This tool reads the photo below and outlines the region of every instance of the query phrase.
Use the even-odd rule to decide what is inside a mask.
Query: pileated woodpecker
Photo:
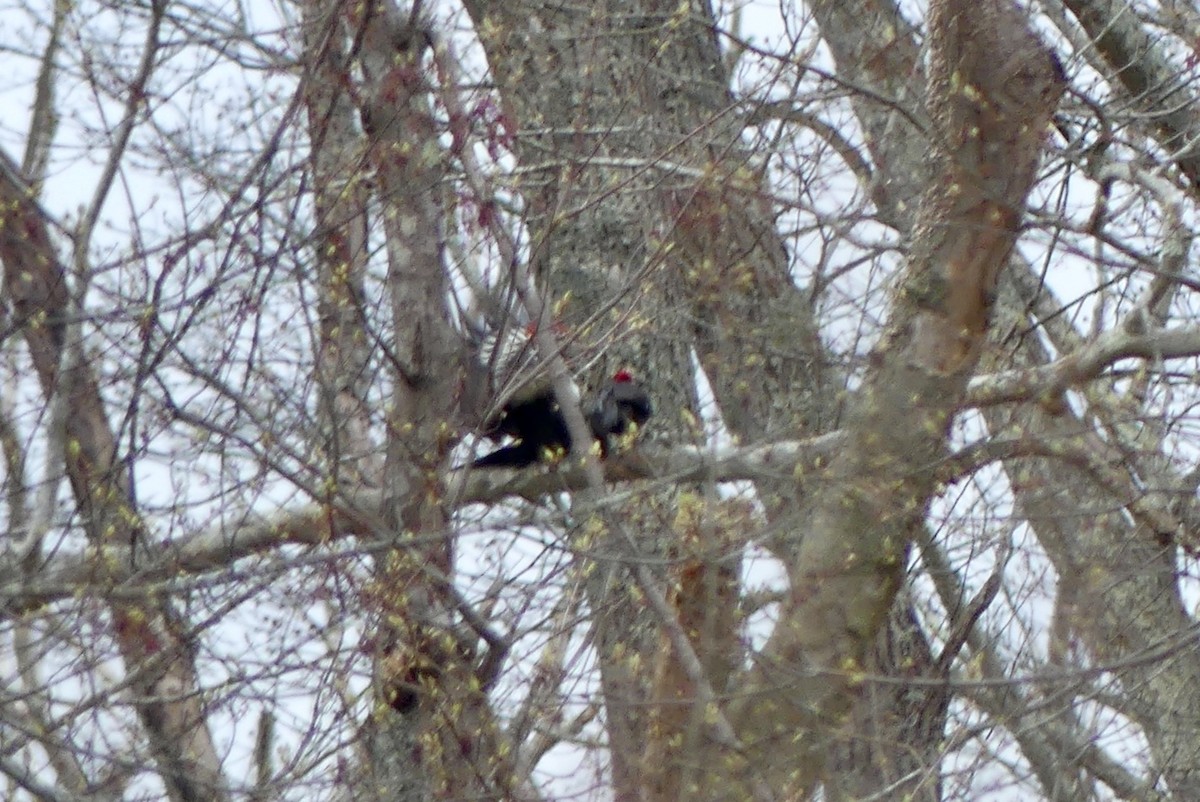
[[[489,422],[483,434],[496,441],[506,436],[514,438],[516,442],[498,449],[474,461],[472,467],[496,467],[519,468],[534,464],[543,458],[543,454],[560,449],[569,452],[573,446],[566,422],[552,390],[547,389],[532,395],[510,400],[503,405],[499,414]],[[651,401],[644,387],[634,379],[629,371],[623,369],[618,371],[585,409],[585,415],[592,437],[599,441],[602,455],[606,457],[609,447],[609,436],[627,434],[632,424],[643,425],[653,413]]]
[[[588,411],[587,418],[593,437],[600,441],[603,454],[607,454],[608,443],[607,438],[611,435],[625,435],[630,429],[630,424],[644,425],[654,412],[648,393],[642,385],[636,381],[628,370],[622,369],[615,373],[611,380],[601,391]]]

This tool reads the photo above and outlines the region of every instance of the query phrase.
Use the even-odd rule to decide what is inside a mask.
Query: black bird
[[[649,396],[644,387],[636,381],[628,370],[623,369],[616,372],[605,388],[600,392],[587,416],[592,435],[601,443],[602,455],[607,457],[609,436],[626,434],[634,423],[640,429],[653,414],[653,407]]]
[[[507,402],[496,417],[485,428],[483,434],[493,440],[500,440],[507,436],[513,438],[517,442],[502,447],[474,461],[472,467],[499,467],[520,468],[536,463],[541,459],[544,451],[569,450],[570,436],[552,389],[521,400]]]
[[[566,422],[552,390],[546,390],[531,396],[506,402],[499,413],[485,428],[484,435],[496,441],[509,436],[517,442],[502,447],[474,461],[472,467],[492,467],[523,468],[541,461],[546,454],[561,450],[569,453],[573,446]],[[608,456],[610,437],[626,434],[634,423],[641,427],[654,412],[648,393],[629,371],[623,369],[618,371],[586,408],[585,416],[592,436],[600,443],[602,456]]]

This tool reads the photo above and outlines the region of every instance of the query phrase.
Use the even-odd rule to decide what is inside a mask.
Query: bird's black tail
[[[474,468],[498,467],[505,468],[522,468],[538,463],[540,455],[536,444],[519,442],[498,449],[486,455],[475,460],[470,464]]]

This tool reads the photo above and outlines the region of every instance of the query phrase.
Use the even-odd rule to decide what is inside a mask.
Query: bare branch
[[[222,524],[191,537],[171,542],[163,552],[169,556],[158,562],[132,567],[126,546],[107,546],[81,554],[53,556],[33,578],[0,583],[0,606],[14,614],[75,594],[82,585],[103,589],[101,595],[111,598],[142,598],[159,584],[181,576],[193,576],[229,569],[237,560],[274,550],[283,545],[321,545],[349,537],[373,538],[392,531],[377,514],[385,491],[364,485],[356,490],[344,490],[334,503],[323,502],[269,516],[247,513],[239,525]],[[843,434],[837,432],[807,441],[780,443],[755,447],[706,450],[693,447],[637,450],[602,463],[607,481],[651,480],[681,482],[705,479],[718,482],[791,476],[799,469],[815,471],[821,463],[829,460],[843,441]],[[459,470],[446,475],[447,497],[456,506],[478,503],[491,504],[513,496],[537,500],[549,494],[589,487],[586,471],[578,464],[565,463],[553,471]],[[439,539],[441,533],[422,533],[424,538]],[[603,505],[607,496],[601,496],[596,503]]]
[[[63,359],[69,332],[67,314],[70,308],[64,269],[51,242],[48,223],[9,157],[0,153],[5,168],[0,171],[0,256],[4,269],[4,283],[45,397],[50,400],[61,390],[69,407],[63,455],[77,505],[84,518],[92,547],[103,550],[113,547],[134,549],[145,540],[144,523],[136,510],[131,509],[129,481],[117,459],[118,448],[99,388],[99,379],[89,364]],[[202,795],[214,800],[226,798],[219,761],[196,693],[196,671],[171,610],[161,599],[141,599],[132,604],[113,604],[114,630],[128,670],[156,656],[173,656],[155,673],[137,672],[136,703],[168,791],[179,802]],[[132,563],[133,551],[125,553],[127,565]],[[69,378],[60,373],[67,367],[72,371]]]
[[[0,773],[9,777],[19,786],[43,802],[83,802],[85,797],[75,795],[44,782],[32,772],[14,760],[4,755],[0,755]]]
[[[1197,100],[1151,33],[1140,25],[1138,16],[1124,0],[1061,0],[1086,31],[1107,63],[1169,155],[1187,175],[1192,187],[1200,186],[1200,119]]]
[[[100,178],[95,187],[92,199],[77,229],[75,240],[75,264],[78,271],[86,262],[91,236],[122,160],[137,121],[139,111],[145,101],[147,85],[158,58],[160,29],[167,7],[167,0],[150,0],[150,15],[140,62],[136,74],[130,81],[122,118],[119,123]]]
[[[1100,376],[1103,371],[1122,359],[1135,358],[1155,360],[1200,356],[1200,325],[1169,329],[1130,332],[1129,327],[1117,328],[1107,332],[1079,350],[1051,363],[1027,369],[1017,369],[974,377],[970,382],[965,402],[971,406],[982,407],[1008,402],[1057,396],[1067,389]]]

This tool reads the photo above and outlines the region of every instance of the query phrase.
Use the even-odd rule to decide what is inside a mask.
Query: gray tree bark
[[[504,93],[523,129],[560,133],[557,143],[546,133],[538,152],[567,155],[550,163],[584,164],[596,154],[627,164],[649,163],[656,151],[695,171],[663,175],[657,195],[663,199],[662,209],[644,209],[622,196],[620,203],[605,195],[597,207],[609,209],[608,220],[624,220],[625,226],[607,228],[629,239],[641,220],[662,218],[676,245],[664,259],[666,281],[682,279],[687,295],[663,298],[686,304],[697,322],[690,333],[732,431],[752,437],[815,429],[831,417],[833,391],[821,392],[824,362],[809,312],[787,272],[784,254],[770,228],[768,207],[754,204],[757,181],[743,166],[736,143],[737,128],[720,113],[730,100],[718,49],[702,23],[706,8],[671,29],[678,34],[653,40],[652,60],[664,68],[633,76],[624,72],[647,57],[633,28],[658,32],[653,23],[672,19],[670,9],[647,4],[640,17],[598,7],[590,20],[586,47],[566,50],[572,39],[569,15],[547,20],[538,9],[515,4],[469,3],[477,28],[490,33],[484,40]],[[600,243],[606,227],[594,224],[589,230],[564,232],[563,248],[585,265],[594,251],[608,255],[632,252]],[[609,176],[606,182],[632,191],[645,177],[624,178],[600,166],[575,168]],[[787,487],[759,488],[776,517],[791,494]],[[597,137],[581,149],[579,137],[568,138],[566,120]],[[766,341],[766,352],[785,356],[766,360],[746,358]],[[630,131],[654,131],[654,141],[638,140]],[[711,183],[694,178],[717,165]],[[763,319],[763,325],[748,332],[742,322]],[[697,782],[688,792],[714,788],[713,783]],[[596,21],[613,23],[606,33],[597,33]],[[690,757],[707,766],[719,766],[690,751]],[[662,783],[661,788],[678,789],[677,778]],[[617,20],[629,22],[631,30],[622,29]],[[781,551],[797,546],[793,539]],[[626,737],[638,732],[634,723]]]

